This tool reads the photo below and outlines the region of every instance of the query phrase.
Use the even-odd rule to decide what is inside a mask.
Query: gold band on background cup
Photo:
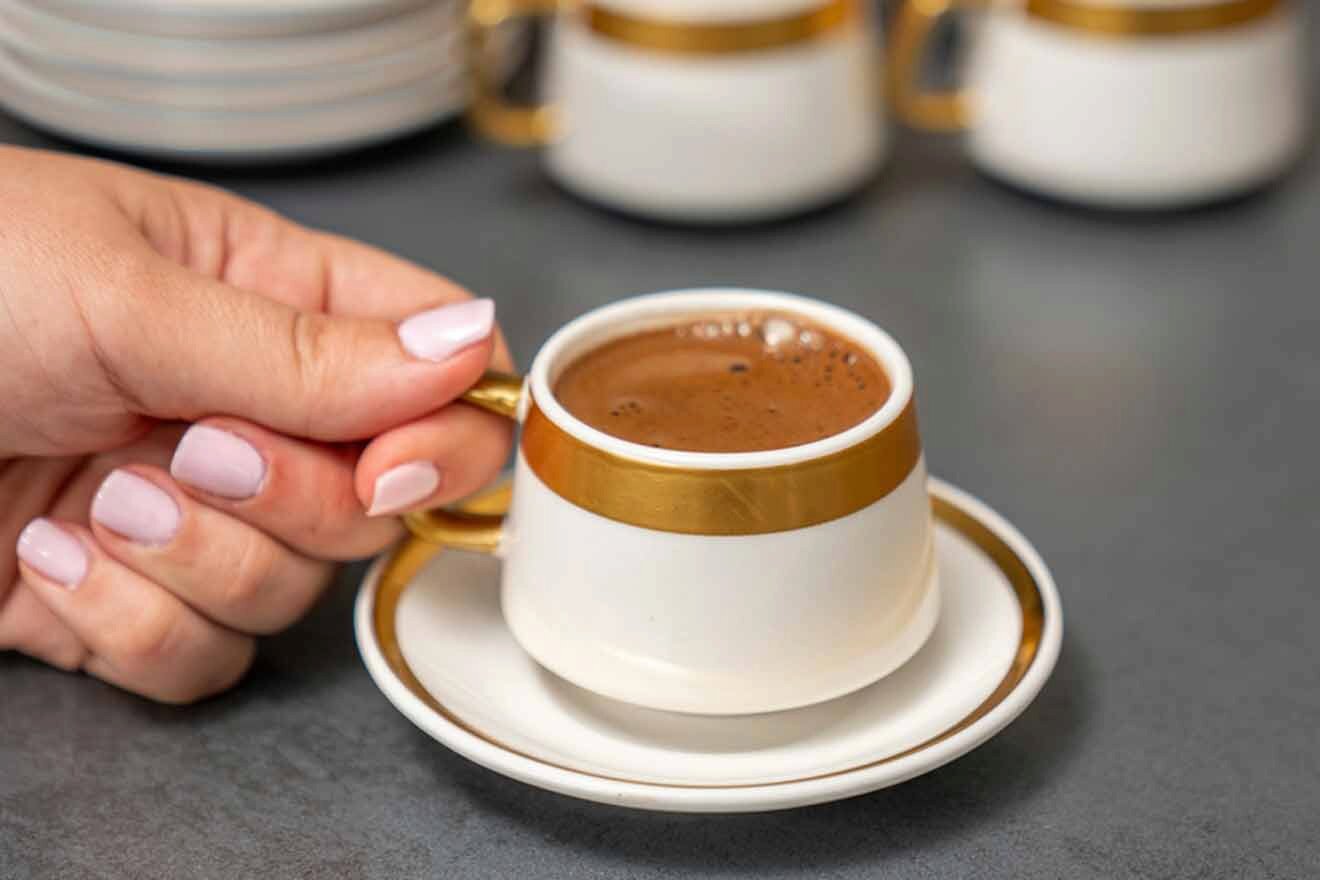
[[[1223,0],[1216,2],[1175,6],[1122,6],[1100,4],[1090,0],[1026,0],[1026,11],[1028,16],[1072,29],[1109,37],[1147,37],[1188,35],[1232,28],[1250,23],[1274,13],[1283,7],[1283,0]]]
[[[1020,6],[1027,17],[1088,36],[1111,39],[1165,38],[1196,35],[1239,27],[1271,15],[1284,7],[1284,0],[1225,0],[1207,4],[1157,7],[1106,5],[1090,0],[1026,0]],[[971,97],[965,89],[946,91],[926,91],[920,84],[922,62],[930,38],[943,16],[957,9],[976,10],[996,8],[992,0],[906,0],[895,19],[889,44],[888,92],[895,112],[907,125],[924,130],[946,132],[964,130],[971,121]]]
[[[788,48],[830,36],[843,27],[864,21],[862,0],[827,0],[817,7],[773,18],[744,21],[679,21],[622,12],[602,4],[563,0],[472,0],[468,14],[469,52],[472,88],[468,118],[485,138],[512,146],[532,146],[546,143],[555,135],[554,110],[552,106],[516,106],[502,98],[500,78],[490,64],[489,45],[494,30],[507,22],[522,18],[571,14],[578,18],[588,31],[606,40],[650,52],[677,56],[718,57]]]

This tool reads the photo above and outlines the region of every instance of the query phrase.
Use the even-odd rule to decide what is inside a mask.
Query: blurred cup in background
[[[1019,0],[990,3],[961,0],[906,0],[895,21],[890,48],[890,93],[897,115],[916,128],[967,132],[967,148],[974,162],[991,175],[1033,191],[1079,203],[1115,208],[1172,208],[1230,197],[1255,188],[1281,175],[1301,151],[1307,127],[1302,34],[1298,5],[1284,0]],[[982,9],[971,44],[965,91],[924,91],[919,79],[925,48],[943,15],[956,9]]]
[[[619,0],[565,3],[560,0],[475,0],[470,11],[477,83],[469,118],[486,137],[505,143],[542,146],[548,173],[569,189],[593,201],[647,217],[688,222],[732,222],[772,218],[805,210],[841,197],[864,183],[878,169],[886,150],[878,32],[867,0]],[[503,101],[483,62],[486,37],[508,19],[534,15],[554,16],[543,88],[550,100],[544,107],[515,107]]]

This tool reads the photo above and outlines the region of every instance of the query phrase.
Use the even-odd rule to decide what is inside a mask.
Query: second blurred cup
[[[613,0],[599,3],[558,0],[474,0],[471,12],[476,89],[469,116],[483,134],[502,143],[544,146],[547,171],[564,186],[588,198],[625,211],[659,219],[695,222],[733,222],[782,216],[835,200],[861,185],[880,166],[886,146],[879,78],[878,34],[866,0],[731,0],[717,4],[695,0]],[[550,43],[545,88],[552,103],[542,107],[515,107],[503,101],[483,61],[485,43],[495,27],[515,17],[552,14],[557,20]]]
[[[906,0],[892,33],[891,88],[898,116],[920,128],[967,131],[969,153],[978,165],[995,176],[1032,190],[1084,204],[1123,208],[1170,208],[1232,196],[1277,178],[1300,153],[1307,123],[1299,3],[1277,0]],[[929,93],[918,86],[923,49],[942,15],[955,8],[986,8],[971,48],[967,92]]]

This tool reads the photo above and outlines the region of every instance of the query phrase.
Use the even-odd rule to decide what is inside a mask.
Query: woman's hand
[[[453,501],[494,477],[509,450],[509,428],[500,419],[453,401],[492,363],[507,368],[509,359],[493,325],[493,307],[434,274],[366,246],[303,228],[227,193],[106,163],[0,148],[0,199],[7,217],[0,243],[0,549],[0,596],[0,649],[15,649],[67,669],[79,669],[157,700],[185,703],[235,683],[252,661],[255,636],[284,628],[307,610],[329,579],[331,560],[370,555],[400,536],[396,512]]]

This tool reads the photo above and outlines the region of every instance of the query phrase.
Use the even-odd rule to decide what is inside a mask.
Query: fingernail
[[[77,587],[87,574],[88,558],[85,548],[77,538],[44,518],[38,518],[30,522],[22,531],[17,541],[17,555],[25,563],[46,577],[71,589]]]
[[[437,362],[442,361],[459,351],[489,336],[493,329],[494,317],[494,302],[489,299],[479,299],[436,308],[413,315],[399,325],[398,334],[404,348],[416,357]]]
[[[418,461],[397,466],[380,475],[375,483],[369,516],[378,516],[397,512],[411,507],[431,496],[440,485],[440,473],[432,463]]]
[[[180,510],[172,497],[152,482],[127,471],[117,470],[109,474],[98,489],[91,507],[91,516],[96,522],[129,539],[146,545],[157,546],[167,544],[177,532],[180,520]]]
[[[265,478],[266,464],[255,448],[246,441],[232,433],[204,425],[193,425],[182,437],[172,459],[170,473],[178,480],[206,492],[229,499],[238,500],[249,498],[257,494]]]

